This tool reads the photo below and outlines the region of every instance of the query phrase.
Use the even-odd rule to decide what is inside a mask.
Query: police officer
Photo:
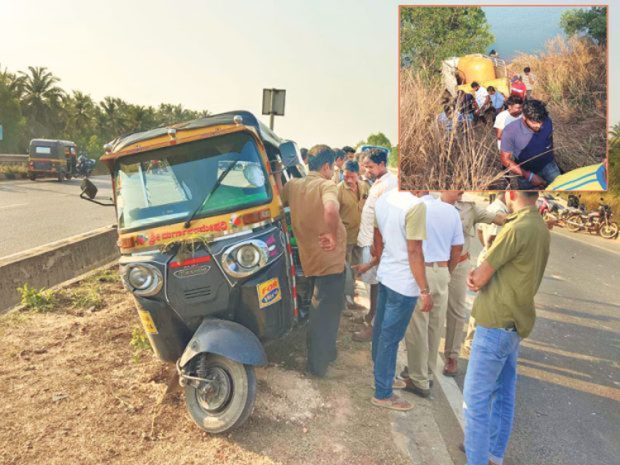
[[[308,153],[309,174],[303,178],[293,178],[282,187],[281,176],[275,176],[284,202],[290,206],[293,232],[297,240],[302,268],[305,276],[311,280],[313,289],[307,338],[308,370],[311,374],[321,377],[325,375],[329,364],[336,359],[336,341],[341,313],[344,306],[346,231],[340,218],[337,185],[333,182],[335,153],[331,148],[325,145],[318,145],[311,148]]]
[[[447,191],[442,193],[441,197],[444,202],[454,205],[459,212],[463,227],[464,243],[461,256],[451,275],[448,293],[448,304],[446,322],[445,349],[444,347],[445,362],[443,375],[455,377],[458,372],[458,358],[464,336],[464,327],[469,319],[470,311],[466,304],[467,282],[467,274],[471,267],[470,256],[471,243],[476,234],[474,225],[481,223],[503,225],[505,221],[506,215],[501,213],[496,213],[477,205],[474,201],[463,200],[463,191]]]

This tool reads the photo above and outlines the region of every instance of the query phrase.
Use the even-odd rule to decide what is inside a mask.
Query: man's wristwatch
[[[430,295],[430,290],[427,286],[426,288],[420,290],[421,295]]]

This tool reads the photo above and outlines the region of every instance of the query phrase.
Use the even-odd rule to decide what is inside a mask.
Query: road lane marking
[[[28,204],[23,203],[21,204],[15,204],[4,206],[0,206],[0,209],[6,209],[18,207],[23,206],[27,206]]]
[[[526,366],[518,364],[518,375],[529,377],[541,381],[549,383],[590,394],[620,402],[620,389],[615,388],[573,378]]]
[[[544,352],[548,352],[553,354],[588,362],[597,363],[612,363],[612,361],[605,359],[580,353],[573,352],[562,350],[547,344],[540,343],[534,340],[526,339],[521,342],[521,346],[540,351]]]

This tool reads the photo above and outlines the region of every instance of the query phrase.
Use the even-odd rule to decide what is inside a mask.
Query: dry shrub
[[[480,127],[459,129],[448,132],[437,119],[442,109],[443,89],[440,82],[429,82],[423,79],[421,74],[411,70],[406,70],[401,73],[400,130],[399,158],[402,189],[411,190],[425,189],[432,190],[461,190],[505,188],[504,172],[500,163],[493,131],[488,126],[486,131]],[[455,120],[452,127],[458,127]]]
[[[437,118],[442,111],[443,87],[439,79],[429,82],[420,70],[406,69],[400,73],[400,137],[399,144],[401,188],[409,190],[425,189],[434,190],[482,190],[503,189],[509,187],[511,178],[501,164],[492,127],[480,124],[467,130],[447,132]],[[554,125],[555,158],[561,169],[565,171],[600,162],[606,155],[606,68],[605,49],[585,40],[556,38],[548,42],[545,52],[538,55],[519,55],[509,67],[515,72],[529,65],[538,79],[533,96],[546,102]]]

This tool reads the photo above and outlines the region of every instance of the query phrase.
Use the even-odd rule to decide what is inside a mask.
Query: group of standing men
[[[279,185],[284,202],[290,206],[293,231],[296,236],[304,274],[314,280],[308,335],[308,372],[322,377],[337,356],[336,341],[341,313],[345,306],[346,269],[352,269],[370,288],[371,304],[367,321],[372,321],[372,358],[374,366],[374,395],[370,401],[376,406],[403,411],[414,408],[410,402],[394,394],[394,389],[403,389],[428,398],[435,373],[440,338],[446,323],[443,375],[454,376],[458,371],[458,359],[469,314],[466,299],[467,288],[479,293],[474,305],[474,316],[479,324],[473,340],[465,386],[466,416],[467,422],[465,446],[469,464],[501,463],[512,425],[516,376],[516,360],[520,338],[528,335],[534,323],[533,298],[541,281],[549,250],[549,234],[535,206],[537,193],[515,191],[507,193],[504,213],[499,209],[485,209],[462,199],[462,192],[444,192],[437,198],[424,191],[398,192],[396,177],[387,170],[387,152],[372,149],[334,169],[337,153],[326,145],[317,145],[307,153],[308,176]],[[499,234],[496,229],[483,259],[473,271],[470,265],[470,248],[478,223],[505,225]],[[396,378],[396,360],[399,343],[405,337],[409,366]],[[338,185],[333,181],[337,172],[342,170],[342,180]],[[360,178],[360,160],[365,174]]]

